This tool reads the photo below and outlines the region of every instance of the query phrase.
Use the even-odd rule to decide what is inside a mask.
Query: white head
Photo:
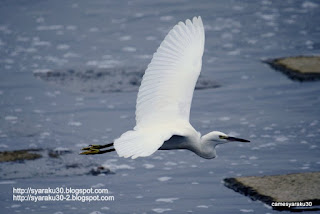
[[[227,134],[217,131],[213,131],[201,137],[201,140],[200,147],[194,150],[195,153],[201,157],[205,158],[206,159],[211,159],[216,157],[216,153],[215,149],[216,145],[221,144],[222,144],[233,141],[246,142],[250,142],[249,140],[228,136]]]

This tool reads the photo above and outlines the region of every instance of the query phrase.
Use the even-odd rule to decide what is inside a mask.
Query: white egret
[[[104,145],[91,145],[82,150],[88,150],[80,154],[100,154],[115,151],[120,157],[133,158],[150,156],[159,149],[162,150],[186,149],[191,151],[203,158],[211,159],[216,157],[215,147],[219,144],[223,144],[232,141],[251,142],[247,140],[233,137],[218,131],[211,132],[203,136],[193,128],[189,121],[190,110],[194,89],[202,67],[202,57],[204,50],[205,36],[204,27],[200,16],[192,18],[192,21],[188,19],[184,23],[180,22],[169,32],[160,46],[154,54],[151,62],[145,72],[138,93],[136,105],[136,125],[133,130],[127,131],[112,143]],[[106,150],[100,150],[100,149],[112,147]]]

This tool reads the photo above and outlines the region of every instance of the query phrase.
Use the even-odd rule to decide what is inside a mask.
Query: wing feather
[[[170,31],[154,54],[152,59],[145,72],[138,94],[136,106],[136,125],[134,130],[126,132],[114,141],[114,146],[119,156],[124,157],[130,157],[134,158],[148,156],[152,154],[160,148],[164,142],[174,135],[185,135],[190,134],[190,130],[195,131],[189,123],[190,109],[195,85],[201,70],[205,39],[203,23],[200,16],[194,17],[192,21],[188,19],[185,23],[180,22]]]
[[[190,110],[193,93],[195,85],[201,70],[202,58],[204,47],[204,30],[201,17],[195,17],[192,21],[188,19],[186,23],[180,22],[169,32],[155,54],[145,73],[139,90],[136,108],[136,117],[137,127],[150,123],[149,121],[159,117],[164,120],[170,121],[174,119],[180,119],[189,121]],[[166,105],[161,105],[162,102]],[[158,107],[163,106],[162,109]]]

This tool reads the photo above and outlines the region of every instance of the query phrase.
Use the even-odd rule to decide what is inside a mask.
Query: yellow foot
[[[82,148],[82,150],[86,150],[83,152],[79,154],[88,155],[102,154],[114,151],[116,150],[114,148],[103,150],[99,150],[102,149],[107,148],[113,146],[113,143],[109,144],[103,145],[90,145],[87,147]]]
[[[79,154],[85,155],[89,155],[100,154],[100,149],[99,151],[100,145],[89,145],[89,147],[85,147],[81,149],[83,150],[87,150],[86,151],[81,153]]]
[[[100,150],[98,149],[90,149],[88,150],[79,154],[83,155],[91,155],[100,154]]]
[[[97,149],[101,149],[102,146],[100,145],[89,145],[89,147],[85,147],[81,149],[84,150],[88,150]]]

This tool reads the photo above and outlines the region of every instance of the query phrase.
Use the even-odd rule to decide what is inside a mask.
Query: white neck
[[[190,149],[191,150],[199,156],[206,159],[212,159],[216,157],[216,152],[215,147],[218,143],[216,145],[214,141],[209,141],[206,136],[205,134],[204,136],[202,136],[199,143],[195,147]]]

